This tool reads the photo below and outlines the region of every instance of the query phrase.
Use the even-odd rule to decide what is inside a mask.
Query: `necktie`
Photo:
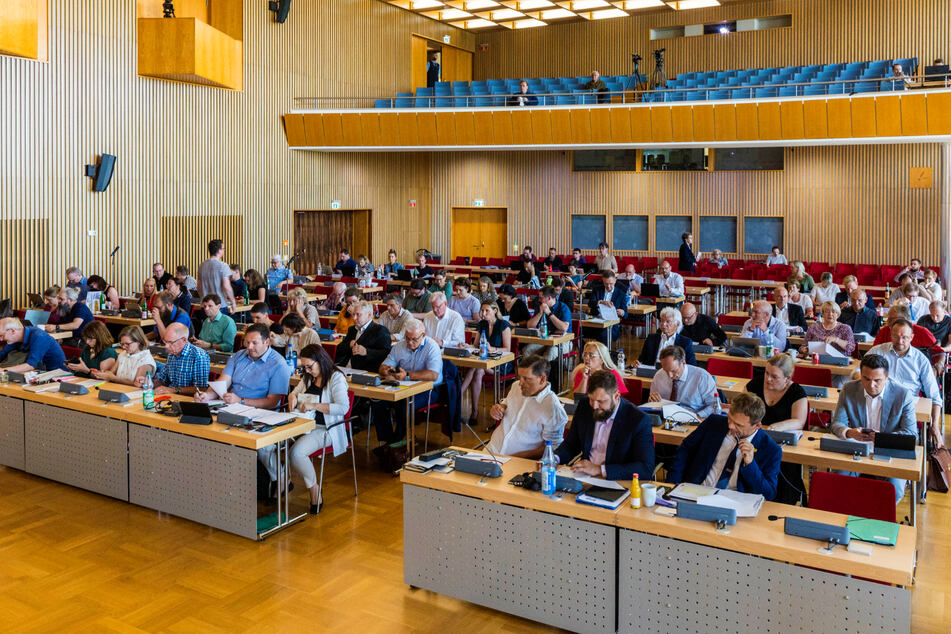
[[[736,464],[736,445],[734,448],[731,452],[725,464],[718,481],[716,487],[720,489],[727,489]]]
[[[678,396],[680,379],[675,379],[672,384],[670,395],[670,400],[676,402],[678,401]]]

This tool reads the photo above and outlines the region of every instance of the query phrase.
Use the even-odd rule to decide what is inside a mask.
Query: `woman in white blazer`
[[[291,450],[292,467],[303,477],[310,494],[310,513],[318,514],[323,504],[317,474],[309,455],[326,447],[332,447],[335,456],[346,452],[348,445],[348,437],[345,424],[341,424],[349,409],[348,385],[345,376],[335,365],[321,345],[308,345],[298,352],[298,364],[302,372],[302,379],[288,397],[289,409],[313,416],[318,427],[296,440]]]

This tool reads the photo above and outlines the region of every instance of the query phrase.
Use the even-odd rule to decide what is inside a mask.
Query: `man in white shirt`
[[[665,260],[660,266],[660,273],[654,275],[653,279],[653,283],[659,286],[659,293],[661,297],[682,297],[685,292],[684,279],[680,274],[672,271],[671,264]]]
[[[465,322],[461,315],[448,307],[448,303],[444,293],[438,291],[431,294],[431,304],[432,310],[424,315],[423,320],[427,334],[431,338],[442,348],[456,347],[465,342]]]
[[[548,382],[549,363],[547,359],[536,355],[523,359],[519,365],[518,372],[519,380],[513,384],[508,394],[502,401],[491,408],[490,416],[498,422],[487,448],[497,454],[536,459],[541,457],[547,441],[551,441],[554,449],[561,443],[568,418],[564,408]]]
[[[655,374],[650,389],[649,402],[658,402],[662,400],[673,401],[695,413],[697,417],[697,422],[701,421],[711,414],[719,412],[720,408],[715,378],[702,368],[688,366],[685,361],[685,353],[681,347],[672,345],[661,350],[659,358],[662,367]],[[695,422],[683,420],[677,422]]]
[[[406,322],[413,317],[402,305],[402,296],[398,293],[390,293],[385,298],[386,309],[380,315],[377,322],[388,330],[391,335],[392,341],[401,341],[404,337],[404,331]]]

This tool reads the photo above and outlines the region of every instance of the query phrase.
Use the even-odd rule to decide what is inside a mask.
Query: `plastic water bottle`
[[[717,389],[714,393],[715,403],[715,414],[722,414],[722,409],[720,396]]]
[[[143,408],[146,410],[152,410],[154,407],[154,384],[151,376],[151,372],[147,372],[142,388],[142,392]]]
[[[538,325],[541,338],[548,338],[548,326],[547,319],[546,315],[542,314]]]
[[[556,463],[551,441],[549,440],[546,445],[542,459],[541,473],[542,481],[542,491],[544,495],[552,496],[556,490]]]
[[[297,370],[297,363],[298,359],[297,354],[294,350],[293,344],[289,342],[288,347],[286,358],[286,362],[288,366],[291,370],[292,374],[295,374]]]
[[[617,356],[617,364],[619,369],[622,374],[625,372],[626,366],[626,359],[625,354],[623,349],[619,349]]]
[[[483,331],[480,336],[479,353],[479,358],[482,360],[486,360],[488,357],[488,344],[485,332]]]

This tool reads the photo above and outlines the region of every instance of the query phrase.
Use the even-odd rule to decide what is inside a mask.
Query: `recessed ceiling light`
[[[720,6],[719,0],[679,0],[666,3],[671,7],[678,10],[685,10],[708,7]]]
[[[615,5],[623,9],[630,10],[635,10],[660,6],[666,6],[664,0],[624,0],[619,2],[614,2]]]
[[[542,20],[562,19],[563,18],[576,17],[575,13],[566,9],[560,8],[552,9],[540,12],[540,16]]]

